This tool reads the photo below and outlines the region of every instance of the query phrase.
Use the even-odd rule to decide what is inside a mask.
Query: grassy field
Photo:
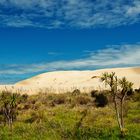
[[[13,123],[12,133],[11,130],[5,121],[1,110],[0,115],[0,140],[11,140],[9,139],[18,140],[118,140],[122,139],[129,140],[140,140],[140,93],[136,92],[132,95],[128,97],[125,103],[125,115],[126,135],[124,138],[120,138],[120,134],[116,119],[115,113],[114,109],[113,104],[107,91],[102,91],[106,96],[108,100],[103,107],[99,107],[99,105],[95,97],[91,97],[91,93],[81,93],[77,90],[76,92],[70,93],[58,94],[60,95],[54,94],[40,93],[37,95],[28,96],[26,95],[21,95],[16,108],[17,112],[16,113],[16,117]]]

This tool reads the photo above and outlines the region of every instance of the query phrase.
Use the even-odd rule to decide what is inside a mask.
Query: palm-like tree
[[[120,106],[121,114],[120,112],[121,118],[121,124],[123,129],[124,127],[124,121],[123,117],[124,113],[123,114],[124,110],[123,112],[124,107],[124,103],[125,97],[126,97],[128,92],[131,90],[132,90],[133,84],[132,82],[127,81],[127,80],[124,76],[123,78],[119,80],[119,86],[121,87],[121,91],[120,95],[121,93],[120,100]]]
[[[124,125],[124,117],[123,119],[124,113],[123,114],[124,106],[124,102],[125,98],[127,95],[128,91],[130,91],[132,89],[133,85],[133,83],[129,82],[124,76],[122,79],[118,79],[114,72],[110,73],[105,72],[105,73],[102,74],[101,78],[100,78],[102,82],[103,82],[110,87],[110,91],[113,98],[114,105],[116,113],[116,115],[118,123],[122,136],[124,135],[125,126]]]
[[[2,91],[2,93],[0,95],[0,105],[2,109],[3,115],[6,123],[7,122],[8,124],[10,129],[11,135],[12,133],[12,129],[13,121],[16,119],[17,111],[18,97],[20,96],[16,93],[12,93],[8,91]]]

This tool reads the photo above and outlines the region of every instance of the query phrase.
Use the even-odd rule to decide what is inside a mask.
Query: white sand
[[[140,86],[140,67],[138,68],[134,68],[130,67],[132,68],[122,68],[104,69],[92,71],[61,71],[49,72],[41,74],[26,80],[22,81],[19,82],[14,85],[6,86],[6,87],[9,90],[16,91],[29,94],[34,94],[40,92],[38,91],[43,91],[59,93],[70,91],[74,91],[73,90],[78,88],[79,89],[83,92],[85,92],[89,91],[93,89],[101,89],[105,88],[104,84],[100,82],[99,77],[102,73],[107,72],[115,72],[118,77],[120,78],[125,76],[128,80],[134,83],[134,88],[139,88]],[[1,91],[2,90],[5,89],[5,87],[5,86],[0,86]]]

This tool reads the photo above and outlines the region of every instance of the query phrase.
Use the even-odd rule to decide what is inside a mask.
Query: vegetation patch
[[[40,93],[37,95],[26,96],[28,95],[22,95],[10,92],[1,92],[0,95],[0,140],[7,140],[11,139],[16,140],[75,140],[121,140],[119,139],[130,140],[140,140],[140,109],[140,103],[138,99],[140,98],[140,91],[138,88],[137,90],[133,90],[133,94],[129,94],[124,102],[123,115],[125,126],[122,130],[125,135],[122,139],[120,133],[120,131],[116,117],[116,112],[114,106],[114,102],[110,90],[106,91],[93,91],[90,93],[81,93],[78,89],[70,93],[59,94],[50,94]]]

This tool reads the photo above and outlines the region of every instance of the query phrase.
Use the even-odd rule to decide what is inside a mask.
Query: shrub
[[[95,98],[96,106],[99,107],[104,107],[108,104],[108,100],[106,96],[104,94],[100,93],[101,94],[98,94],[95,96],[96,100]]]
[[[89,103],[90,102],[90,98],[85,96],[77,96],[76,99],[76,104],[85,105]]]
[[[17,119],[18,111],[18,105],[20,104],[19,97],[20,99],[20,94],[9,92],[11,91],[2,91],[2,93],[0,95],[0,106],[1,114],[2,114],[0,118],[0,121],[4,123],[6,126],[6,122],[9,127],[9,133],[10,139],[12,139],[13,131],[13,121],[14,123]]]
[[[139,89],[135,89],[135,92],[140,93],[140,87]]]
[[[75,89],[72,93],[72,95],[76,96],[81,94],[81,91],[79,89]]]
[[[28,95],[27,94],[23,94],[22,96],[21,94],[20,101],[19,99],[20,103],[25,103],[27,101],[28,97]]]
[[[134,94],[134,93],[133,89],[130,89],[127,93],[128,96],[130,96]]]
[[[56,96],[52,103],[55,104],[59,104],[57,105],[61,104],[64,104],[66,101],[66,96],[64,95],[56,95]]]
[[[96,97],[96,94],[99,92],[96,90],[92,90],[91,93],[91,97]]]
[[[135,90],[135,92],[132,97],[133,101],[136,101],[134,102],[139,101],[140,101],[140,92]]]
[[[26,103],[23,108],[25,110],[29,110],[27,109],[31,108],[30,104]]]

